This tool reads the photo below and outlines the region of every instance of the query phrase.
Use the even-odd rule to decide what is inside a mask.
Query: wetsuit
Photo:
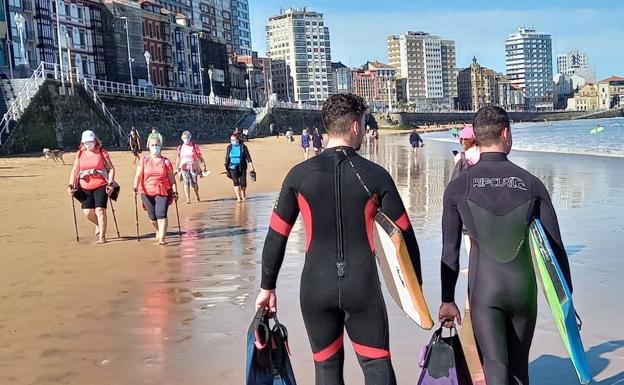
[[[414,132],[410,134],[409,141],[413,148],[415,148],[420,147],[420,143],[423,143],[423,141],[419,134]]]
[[[459,271],[459,254],[462,232],[462,224],[466,226],[471,243],[468,289],[474,333],[482,358],[487,385],[528,384],[528,359],[535,326],[537,309],[537,289],[528,240],[528,226],[535,217],[541,219],[567,283],[571,286],[570,271],[567,257],[561,238],[557,218],[546,188],[538,178],[510,162],[504,153],[482,153],[479,162],[462,173],[447,186],[444,196],[444,207],[442,224],[443,234],[443,246],[441,270],[443,302],[454,302],[454,293]]]
[[[383,212],[401,228],[419,280],[421,282],[419,250],[411,224],[392,178],[385,169],[359,156],[349,146],[330,149],[317,156],[294,167],[286,177],[273,213],[263,252],[262,267],[262,289],[274,289],[290,232],[301,210],[307,236],[306,256],[301,279],[300,300],[304,320],[313,352],[317,385],[343,384],[343,332],[346,328],[363,371],[367,385],[396,384],[390,359],[388,322],[385,304],[382,296],[374,254],[373,221],[377,208],[358,180],[343,151],[352,161],[371,193],[375,194]]]

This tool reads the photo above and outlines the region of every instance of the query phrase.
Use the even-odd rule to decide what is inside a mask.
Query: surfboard
[[[604,127],[598,125],[591,129],[590,132],[591,134],[595,134],[600,133],[604,131]]]
[[[535,219],[529,226],[529,242],[535,271],[560,334],[571,359],[581,384],[589,384],[592,377],[585,352],[579,332],[580,328],[577,323],[576,314],[572,300],[572,296],[551,247],[543,227],[539,219]]]
[[[386,288],[394,300],[406,315],[423,329],[430,330],[434,324],[420,284],[418,280],[402,235],[401,229],[383,213],[379,212],[375,215],[373,235],[377,260],[380,267]]]
[[[466,298],[464,314],[461,327],[459,334],[461,345],[466,361],[472,382],[473,385],[486,385],[484,372],[481,361],[479,356],[478,349],[472,325],[471,313],[470,309],[469,298]],[[471,242],[469,235],[464,235],[463,237],[466,250],[468,257],[470,256]]]

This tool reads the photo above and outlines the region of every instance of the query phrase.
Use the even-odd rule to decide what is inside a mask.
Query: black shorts
[[[235,168],[233,169],[229,169],[229,173],[235,187],[236,186],[245,187],[247,186],[247,182],[246,178],[247,174],[246,170],[240,170],[239,168]]]
[[[82,188],[77,191],[75,195],[76,199],[80,201],[83,209],[107,208],[108,199],[108,195],[106,192],[106,185],[94,190],[82,189]]]
[[[143,193],[142,192],[141,197],[142,203],[146,210],[150,219],[153,221],[160,219],[167,219],[167,215],[169,203],[172,198],[172,195],[164,196],[159,195],[153,196],[148,196]]]

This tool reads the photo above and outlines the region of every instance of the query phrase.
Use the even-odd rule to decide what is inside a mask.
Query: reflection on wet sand
[[[124,355],[128,360],[122,383],[177,384],[240,384],[244,382],[245,334],[253,313],[253,302],[258,289],[262,248],[276,194],[251,197],[244,205],[228,199],[209,202],[204,213],[184,221],[182,225],[184,231],[179,248],[170,247],[165,256],[153,259],[160,267],[142,289],[140,300],[128,299],[119,305],[125,315],[121,328],[128,351]],[[618,325],[624,322],[624,312],[609,313],[601,304],[620,301],[621,285],[618,278],[624,270],[616,260],[618,245],[600,243],[601,238],[575,219],[580,212],[595,220],[606,214],[605,202],[614,203],[616,212],[624,206],[624,181],[620,165],[610,166],[599,173],[593,172],[600,163],[585,157],[573,165],[554,161],[561,158],[533,154],[515,153],[512,160],[528,168],[545,181],[559,210],[564,236],[572,238],[577,307],[586,317],[584,335],[587,347],[598,346],[616,338],[616,330],[605,328],[607,322]],[[426,293],[433,312],[439,304],[439,283],[440,223],[444,188],[453,168],[450,145],[428,141],[426,147],[414,154],[403,135],[383,136],[378,146],[372,142],[361,149],[364,155],[386,167],[394,178],[415,228],[421,249]],[[304,259],[305,232],[299,221],[293,229],[278,282],[280,319],[289,327],[294,366],[299,382],[304,385],[313,383],[311,354],[301,319],[298,298],[299,279]],[[431,333],[421,331],[404,316],[386,295],[390,319],[393,359],[400,383],[414,383],[419,375],[414,369],[420,347],[428,341]],[[559,384],[560,371],[572,372],[550,316],[542,305],[538,318],[532,370],[540,384]],[[602,350],[598,379],[619,378],[615,372],[624,369],[622,343]],[[359,368],[351,350],[347,349],[346,374],[352,383],[362,382]],[[597,287],[601,287],[601,300],[592,299]],[[460,281],[457,292],[464,296],[465,281]],[[617,357],[614,361],[605,362],[602,354]],[[600,263],[590,257],[601,258]]]

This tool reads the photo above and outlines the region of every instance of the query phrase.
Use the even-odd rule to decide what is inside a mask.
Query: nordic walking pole
[[[181,238],[182,235],[180,221],[178,205],[177,198],[178,197],[174,198],[175,206],[176,210],[176,214],[178,226],[179,232],[179,237]]]
[[[120,234],[118,227],[117,218],[116,220],[115,210],[113,205],[113,201],[109,196],[110,206],[111,204],[111,209],[115,225],[117,234],[117,237],[121,239]]]
[[[73,216],[75,228],[76,241],[80,243],[78,231],[76,214],[74,198],[72,194],[71,198],[72,204]]]
[[[136,233],[136,236],[137,242],[140,242],[139,230],[138,211],[137,197],[137,193],[135,190],[134,194],[135,212]]]

